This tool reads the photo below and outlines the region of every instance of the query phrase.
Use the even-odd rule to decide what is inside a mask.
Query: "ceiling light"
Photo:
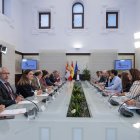
[[[134,33],[134,39],[140,39],[140,32],[136,32],[138,33]]]
[[[78,49],[82,48],[82,44],[78,43],[77,43],[75,44],[74,44],[73,48]]]
[[[138,41],[134,43],[135,47],[136,48],[140,48],[140,41]]]

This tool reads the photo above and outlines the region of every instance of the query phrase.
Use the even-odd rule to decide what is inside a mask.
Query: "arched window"
[[[80,28],[84,28],[84,8],[83,4],[82,4],[78,2],[74,4],[73,3],[72,10],[72,27],[73,29]]]

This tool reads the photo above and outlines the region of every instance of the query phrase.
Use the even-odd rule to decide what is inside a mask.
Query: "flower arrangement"
[[[68,110],[67,115],[67,117],[90,117],[90,115],[87,104],[86,100],[82,87],[81,83],[77,82],[75,82],[74,85],[72,93],[71,99]]]

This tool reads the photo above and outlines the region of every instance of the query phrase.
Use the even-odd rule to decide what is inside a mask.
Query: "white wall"
[[[11,46],[15,46],[17,51],[18,50],[20,51],[22,50],[22,46],[23,42],[22,41],[23,37],[22,30],[23,30],[22,23],[22,13],[23,13],[22,9],[22,5],[24,5],[20,2],[22,1],[16,0],[11,0],[11,10],[10,8],[11,13],[9,13],[9,16],[3,15],[1,12],[1,7],[0,10],[0,40],[1,40],[8,43],[9,44],[11,44]],[[0,1],[0,6],[1,4],[1,0]]]
[[[140,32],[140,13],[139,15],[140,11],[140,1],[138,0],[136,0],[136,11],[135,9],[136,20],[135,25],[134,32]]]
[[[65,52],[63,51],[56,50],[58,51],[42,51],[39,55],[40,65],[40,69],[45,70],[46,70],[50,73],[51,73],[55,70],[58,70],[61,74],[63,77],[65,73],[66,57]]]
[[[105,0],[107,1],[99,0],[94,1],[92,0],[87,0],[83,2],[85,9],[85,28],[80,30],[71,30],[71,7],[74,0],[60,0],[62,1],[54,0],[11,0],[11,12],[10,17],[1,14],[1,0],[0,1],[0,40],[5,42],[11,45],[11,48],[13,45],[15,50],[25,53],[34,53],[42,52],[42,50],[64,50],[68,53],[72,52],[72,53],[76,52],[77,53],[81,52],[85,53],[92,52],[92,50],[97,49],[101,50],[102,49],[118,49],[118,53],[134,53],[134,44],[133,33],[138,30],[140,30],[140,14],[139,16],[140,10],[139,8],[140,4],[140,0],[129,0],[125,1],[119,0]],[[109,31],[105,29],[105,14],[106,10],[118,10],[120,14],[119,21],[119,30],[111,30]],[[52,24],[52,28],[48,31],[43,31],[38,30],[38,11],[42,11],[44,10],[51,11],[52,16],[51,18]],[[83,48],[78,51],[72,48],[75,43],[79,42],[83,44]]]
[[[6,54],[2,54],[2,66],[7,68],[8,69],[10,73],[9,77],[9,81],[13,87],[15,84],[15,47],[7,43],[0,40],[0,45],[1,43],[5,46],[7,46],[7,53]]]
[[[140,0],[136,0],[136,14],[135,12],[136,16],[136,21],[134,27],[135,27],[134,30],[134,34],[136,32],[140,32],[140,13],[139,15],[140,11]],[[140,69],[140,48],[136,48],[138,49],[135,49],[136,63],[136,68]],[[140,41],[140,39],[136,39],[138,40],[134,40],[134,43],[136,41]]]
[[[44,0],[40,1],[38,0],[34,0],[34,2],[30,1],[28,4],[24,5],[24,27],[23,25],[24,31],[24,45],[23,52],[38,52],[43,49],[50,50],[54,50],[58,48],[64,50],[64,49],[68,52],[89,52],[93,49],[118,49],[118,52],[123,52],[127,53],[134,52],[133,46],[133,35],[135,16],[135,2],[132,0],[123,1],[121,0],[105,0],[107,1],[99,0],[94,1],[92,0],[87,0],[83,2],[85,7],[85,29],[77,30],[71,30],[71,6],[74,0],[61,0],[61,2],[57,0]],[[105,28],[105,15],[106,9],[109,10],[111,9],[118,10],[120,13],[119,29],[116,31],[112,30],[108,32]],[[39,31],[37,27],[38,27],[38,21],[37,12],[41,10],[47,10],[51,11],[52,17],[52,29],[48,31]],[[72,48],[74,43],[79,42],[83,44],[83,48],[80,50],[76,50]]]
[[[136,68],[140,70],[140,48],[137,48],[135,51],[135,56],[136,64],[135,62]]]

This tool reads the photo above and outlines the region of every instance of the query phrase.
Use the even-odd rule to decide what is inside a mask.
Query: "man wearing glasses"
[[[9,81],[8,83],[9,78],[9,74],[10,74],[7,68],[3,67],[1,68],[0,69],[0,105],[3,104],[1,105],[5,105],[5,107],[9,106],[13,104],[15,104],[23,100],[23,97],[19,96],[20,95],[15,94],[11,86],[10,85]]]

